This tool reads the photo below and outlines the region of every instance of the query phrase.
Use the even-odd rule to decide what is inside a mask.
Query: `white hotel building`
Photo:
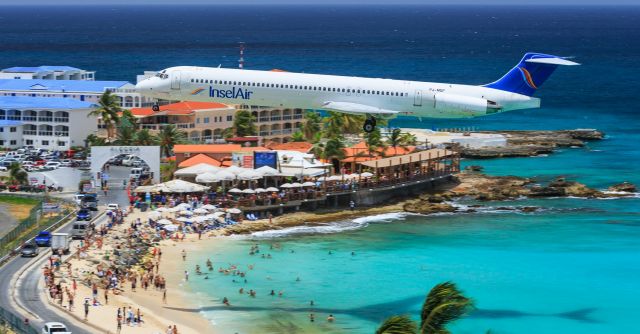
[[[95,80],[95,71],[88,71],[68,66],[40,66],[36,67],[13,67],[0,70],[0,79],[33,79],[56,80],[88,80],[90,81]]]
[[[120,98],[122,108],[138,108],[153,103],[153,100],[142,96],[135,91],[135,86],[129,82],[123,81],[97,81],[75,80],[54,80],[32,79],[0,79],[0,96],[16,96],[47,97],[68,98],[93,103],[97,103],[101,95],[108,90]]]
[[[67,98],[16,96],[0,96],[0,148],[18,148],[24,146],[31,146],[53,150],[67,150],[72,146],[84,146],[84,139],[89,135],[98,131],[96,118],[88,115],[96,105],[86,101],[80,101]]]

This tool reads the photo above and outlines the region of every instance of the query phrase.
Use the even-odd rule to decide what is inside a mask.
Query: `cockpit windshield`
[[[168,78],[168,74],[164,73],[167,71],[165,70],[164,70],[160,72],[155,75],[155,77],[158,77],[162,79],[166,79]]]

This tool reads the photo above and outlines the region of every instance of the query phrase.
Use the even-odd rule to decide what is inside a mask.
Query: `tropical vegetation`
[[[168,124],[170,125],[164,126],[158,135],[158,142],[161,147],[161,151],[163,152],[165,157],[171,156],[173,151],[173,147],[177,144],[182,144],[187,142],[186,134],[182,131],[178,130],[176,126],[172,124]]]
[[[87,116],[94,116],[101,119],[101,121],[105,126],[107,133],[107,141],[110,142],[115,136],[116,125],[119,124],[119,115],[122,111],[120,106],[119,97],[113,94],[108,90],[102,94],[98,102],[98,107],[90,112]]]
[[[446,329],[447,325],[465,315],[473,309],[474,305],[472,300],[464,296],[454,283],[450,282],[444,282],[433,287],[427,296],[422,306],[420,316],[420,322],[416,323],[408,315],[396,315],[388,318],[380,325],[375,334],[447,334],[451,333]]]
[[[255,117],[250,111],[246,110],[238,110],[235,115],[233,128],[236,136],[242,137],[249,136],[253,136],[257,134],[257,129],[255,125]]]
[[[21,185],[28,184],[28,173],[23,169],[19,163],[13,163],[9,166],[8,170],[9,174],[9,181],[13,184],[17,184]]]

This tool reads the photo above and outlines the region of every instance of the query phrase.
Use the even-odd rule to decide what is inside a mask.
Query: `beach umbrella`
[[[147,218],[154,219],[160,218],[162,215],[162,213],[157,211],[151,211],[147,216]]]
[[[191,205],[187,203],[181,203],[177,205],[173,208],[177,208],[178,210],[182,210],[191,209]]]
[[[296,183],[292,183],[291,186],[293,188],[298,188],[303,187],[303,185],[299,183],[295,182]]]
[[[280,188],[292,188],[292,184],[290,183],[285,183],[281,185],[280,184]]]
[[[313,182],[305,182],[301,185],[304,187],[312,187],[317,185]]]
[[[373,176],[373,174],[369,172],[365,172],[361,174],[360,173],[361,177],[365,178],[369,178]]]
[[[193,209],[193,213],[200,214],[204,214],[208,213],[208,210],[207,210],[203,208],[199,208],[194,210]]]
[[[317,181],[322,182],[324,182],[329,181],[329,177],[325,176],[317,178]]]
[[[228,191],[230,193],[242,193],[242,190],[241,190],[237,188],[233,188]]]
[[[215,173],[222,168],[205,163],[200,163],[193,166],[188,167],[180,169],[173,174],[176,176],[194,176],[199,175],[205,173]]]
[[[218,218],[226,215],[226,213],[224,212],[216,212],[212,214],[214,218]]]
[[[235,208],[231,208],[226,210],[228,211],[226,212],[233,214],[239,214],[243,212],[239,209]]]
[[[267,192],[267,190],[263,188],[259,188],[255,189],[255,192],[258,193],[262,193]]]
[[[247,194],[254,194],[255,192],[254,190],[250,189],[246,189],[242,190],[242,193]]]
[[[171,221],[167,219],[160,219],[157,223],[157,224],[162,225],[167,225],[172,224],[172,221]]]
[[[253,170],[247,170],[237,175],[238,179],[243,180],[255,180],[260,179],[263,177],[260,173]]]
[[[165,225],[163,228],[168,231],[173,232],[177,231],[178,230],[178,226],[173,224],[169,225]]]
[[[205,221],[208,219],[204,216],[197,216],[193,218],[193,221],[200,223]]]
[[[349,174],[348,177],[352,179],[355,179],[359,178],[360,175],[357,173],[351,173],[353,174]]]
[[[165,212],[170,211],[170,208],[164,207],[159,207],[154,211],[159,212]]]
[[[260,173],[261,175],[266,176],[279,176],[280,174],[280,172],[278,170],[268,166],[262,166],[262,167],[255,169],[255,171]]]
[[[208,210],[214,210],[218,208],[214,205],[210,204],[206,204],[200,207],[203,209]]]
[[[177,221],[184,222],[190,222],[194,219],[190,218],[184,217],[180,217],[176,219]]]
[[[209,187],[186,181],[182,180],[176,179],[164,183],[159,185],[161,185],[167,189],[167,192],[174,193],[180,193],[199,192],[203,192],[209,189]]]
[[[238,175],[246,171],[252,170],[250,169],[244,168],[236,166],[231,166],[224,169],[223,170],[230,173],[237,175]]]
[[[215,180],[214,182],[228,181],[232,181],[236,179],[236,174],[234,174],[226,170],[220,170],[219,172],[215,173],[213,179]]]
[[[268,192],[277,192],[280,190],[274,187],[269,187],[265,189]]]
[[[328,177],[327,180],[330,181],[339,181],[343,179],[343,177],[339,175],[335,175]]]
[[[209,183],[218,182],[216,178],[215,173],[207,172],[206,173],[200,174],[196,176],[195,181],[199,183]]]
[[[192,215],[192,212],[187,210],[182,210],[178,213],[181,215],[188,215],[188,216]]]

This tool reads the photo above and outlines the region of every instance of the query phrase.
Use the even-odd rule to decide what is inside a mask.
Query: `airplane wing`
[[[399,111],[384,109],[368,105],[361,104],[348,102],[337,102],[330,101],[323,103],[322,107],[328,110],[351,114],[362,115],[395,115],[399,113]]]

